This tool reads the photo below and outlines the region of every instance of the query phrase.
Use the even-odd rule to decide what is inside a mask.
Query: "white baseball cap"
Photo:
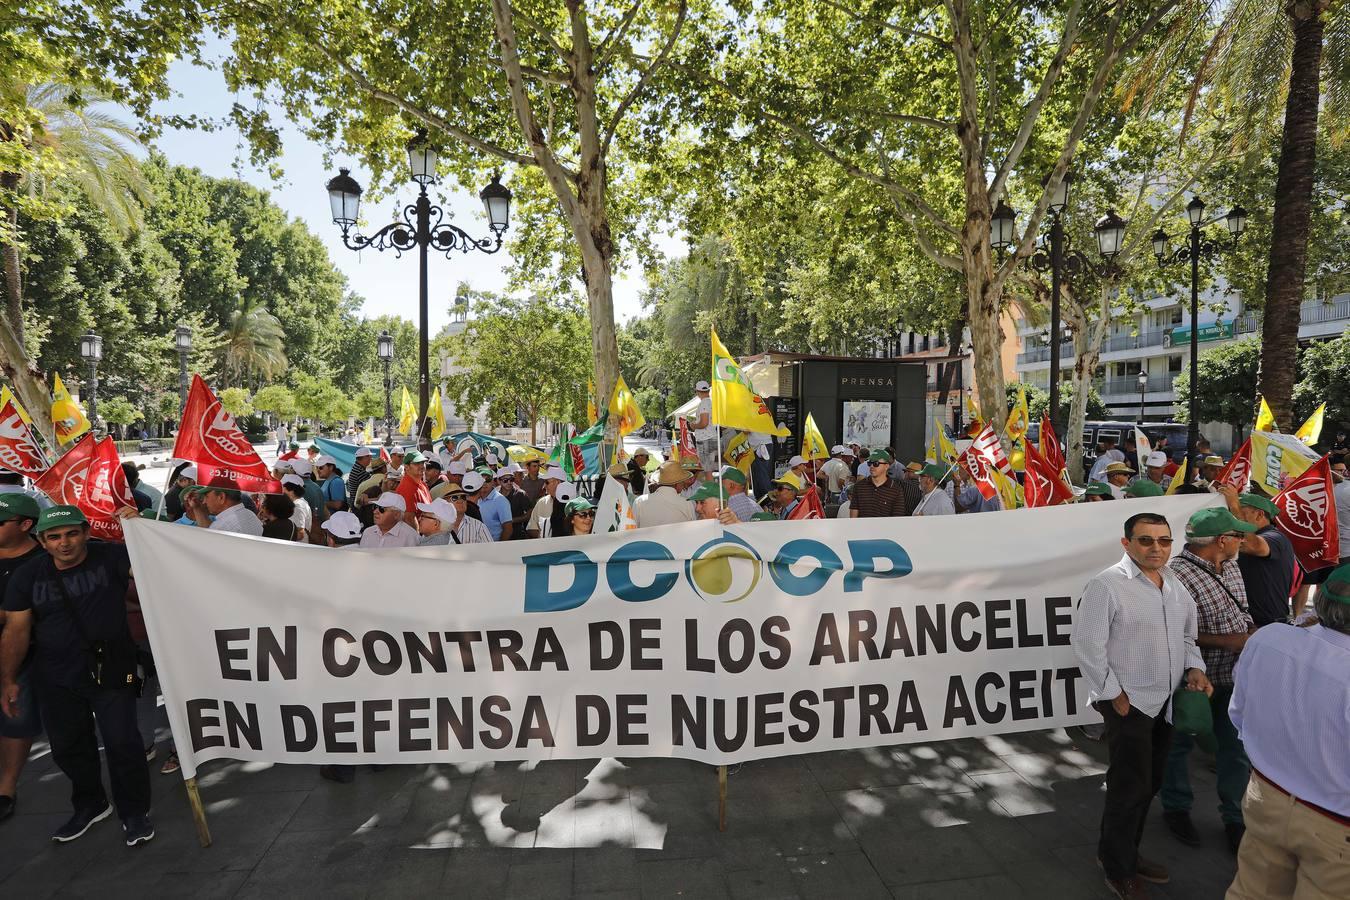
[[[312,474],[313,467],[310,461],[298,458],[295,458],[287,461],[292,470],[297,474],[302,476]]]
[[[336,462],[332,457],[325,454],[320,454],[319,456],[315,457],[312,463],[315,468],[325,465],[332,465],[336,466]]]
[[[802,456],[798,455],[794,455],[789,461],[788,466],[789,469],[794,468],[799,465],[803,464],[807,461]]]
[[[448,462],[446,466],[446,472],[451,475],[464,475],[467,470],[465,465],[461,462],[457,460]]]
[[[345,511],[340,511],[333,514],[320,526],[335,537],[341,539],[352,539],[362,536],[362,526],[358,517],[352,513]]]
[[[402,512],[406,512],[406,503],[403,496],[394,492],[383,492],[375,502],[375,505],[387,509],[396,509]]]
[[[709,381],[701,380],[696,383],[695,388],[696,392],[703,392],[710,391]]]
[[[367,446],[359,447],[354,455],[358,458],[365,456],[372,456],[376,455],[374,449]]]
[[[301,477],[292,473],[286,473],[280,480],[283,485],[292,485],[302,488],[304,483]]]
[[[474,493],[481,489],[484,483],[482,475],[475,471],[466,473],[462,480],[462,485],[465,491],[469,493]]]
[[[566,482],[566,476],[564,471],[560,466],[554,465],[549,465],[544,475],[544,480],[552,479]]]
[[[555,489],[554,499],[555,503],[565,503],[575,498],[577,495],[576,487],[570,482],[564,481]]]
[[[494,479],[499,480],[503,478],[511,477],[513,474],[509,467],[499,467],[494,474]]]
[[[1168,463],[1168,456],[1162,451],[1152,451],[1146,458],[1146,465],[1149,467],[1165,467]]]
[[[180,471],[179,477],[187,478],[194,481],[197,479],[198,473],[198,468],[194,465],[189,465]]]
[[[499,461],[497,454],[493,451],[489,450],[486,454],[486,461],[489,466],[496,467]]]
[[[457,517],[456,511],[450,502],[441,497],[429,503],[420,503],[416,504],[418,511],[432,515],[443,522],[453,523]]]
[[[841,445],[835,445],[830,448],[830,454],[839,454],[847,452],[845,447]]]
[[[505,467],[505,471],[513,475],[523,472],[522,468],[518,463],[512,462]]]

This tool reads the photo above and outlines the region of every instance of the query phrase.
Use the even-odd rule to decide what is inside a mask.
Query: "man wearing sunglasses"
[[[1185,548],[1168,565],[1197,603],[1198,644],[1214,691],[1210,698],[1216,761],[1216,787],[1229,850],[1236,854],[1245,830],[1241,805],[1251,767],[1227,710],[1233,690],[1233,672],[1240,653],[1255,628],[1247,607],[1247,596],[1236,558],[1245,536],[1256,531],[1256,526],[1235,517],[1225,507],[1197,510],[1187,523]],[[1199,846],[1202,838],[1189,816],[1193,800],[1187,761],[1195,741],[1187,734],[1174,733],[1160,796],[1166,824],[1177,839],[1191,846]]]
[[[1125,520],[1122,559],[1087,582],[1076,612],[1071,640],[1089,691],[1089,700],[1103,718],[1109,755],[1105,800],[1097,857],[1105,873],[1107,886],[1120,898],[1148,897],[1144,882],[1166,883],[1170,878],[1164,866],[1141,856],[1138,849],[1151,800],[1161,787],[1172,732],[1170,702],[1173,691],[1184,683],[1187,689],[1213,693],[1197,643],[1197,609],[1190,594],[1168,567],[1173,539],[1165,516],[1142,512]]]

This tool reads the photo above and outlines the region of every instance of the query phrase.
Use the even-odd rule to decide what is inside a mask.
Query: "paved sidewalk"
[[[1093,859],[1102,788],[1103,749],[1061,729],[992,738],[801,756],[748,764],[731,778],[728,829],[718,833],[715,769],[679,760],[579,760],[526,764],[406,766],[360,771],[353,786],[326,783],[313,767],[217,762],[204,767],[198,777],[215,841],[210,849],[198,848],[180,776],[153,776],[157,838],[143,848],[126,849],[115,818],[101,823],[73,845],[53,845],[48,836],[68,815],[68,784],[39,743],[21,782],[18,815],[0,826],[0,897],[295,897],[618,898],[926,898],[990,900],[1109,897]],[[1143,843],[1148,854],[1168,864],[1174,879],[1156,894],[1189,900],[1221,899],[1235,869],[1215,810],[1213,776],[1199,755],[1191,760],[1203,848],[1187,849],[1166,832],[1156,805]]]

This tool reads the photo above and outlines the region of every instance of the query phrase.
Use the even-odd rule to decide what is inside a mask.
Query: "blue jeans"
[[[1241,804],[1250,775],[1251,767],[1239,736],[1229,717],[1228,708],[1233,689],[1230,685],[1214,688],[1211,702],[1216,748],[1216,782],[1221,819],[1226,824],[1243,824]],[[1195,741],[1191,736],[1174,731],[1160,796],[1164,811],[1189,811],[1193,803],[1193,795],[1189,781],[1188,758]]]

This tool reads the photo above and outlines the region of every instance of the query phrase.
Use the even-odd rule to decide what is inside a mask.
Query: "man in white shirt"
[[[712,405],[710,395],[710,384],[706,381],[698,381],[695,387],[696,396],[700,399],[696,414],[691,424],[698,454],[705,469],[713,472],[720,464],[720,456],[717,444],[718,430],[711,421]]]
[[[406,504],[402,495],[392,492],[384,492],[374,503],[374,524],[366,529],[362,534],[360,544],[361,548],[372,548],[379,549],[417,546],[419,539],[418,531],[403,521],[406,510]]]
[[[533,506],[527,525],[527,536],[531,538],[538,538],[543,536],[543,524],[551,520],[554,504],[554,496],[559,485],[566,481],[565,472],[559,465],[549,465],[543,476],[543,494]]]
[[[1097,853],[1109,888],[1121,898],[1147,896],[1140,880],[1165,884],[1170,878],[1164,866],[1139,855],[1138,847],[1151,801],[1161,787],[1171,740],[1171,700],[1173,692],[1184,683],[1187,689],[1213,694],[1197,644],[1197,607],[1191,595],[1167,566],[1173,541],[1166,517],[1152,513],[1139,513],[1126,520],[1121,543],[1125,551],[1121,561],[1097,575],[1087,583],[1075,616],[1071,638],[1089,694],[1088,700],[1103,717],[1109,755],[1105,802]]]
[[[1107,466],[1113,462],[1126,463],[1125,453],[1116,448],[1116,438],[1105,436],[1100,438],[1098,443],[1099,453],[1092,467],[1088,481],[1105,481],[1104,474]]]
[[[1339,535],[1339,565],[1350,563],[1350,477],[1347,473],[1347,466],[1344,457],[1330,464],[1334,483],[1333,496],[1337,514],[1337,520],[1340,524]]]
[[[832,457],[822,465],[820,472],[827,480],[827,487],[832,499],[838,499],[841,494],[851,479],[851,469],[844,457],[848,452],[847,448],[837,445],[831,448]]]
[[[919,516],[954,515],[955,509],[952,499],[945,489],[939,487],[940,482],[948,473],[947,467],[937,464],[928,464],[918,473],[922,496],[912,515]]]
[[[639,528],[683,522],[695,521],[695,512],[693,506],[681,493],[685,487],[693,483],[694,477],[678,462],[668,461],[658,469],[656,485],[646,494],[636,499],[633,505],[635,519]]]
[[[219,531],[238,533],[254,536],[262,536],[262,524],[256,515],[243,506],[238,491],[228,487],[209,485],[203,490],[187,494],[186,511],[198,527]]]

